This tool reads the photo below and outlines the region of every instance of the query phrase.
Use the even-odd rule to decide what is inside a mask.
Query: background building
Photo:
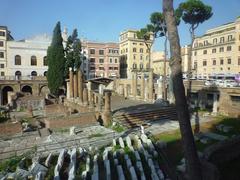
[[[159,77],[164,75],[164,61],[165,57],[164,52],[159,52],[155,51],[151,53],[151,62],[153,63],[151,63],[153,70],[154,73],[156,77]],[[167,58],[166,63],[166,75],[169,75],[170,70],[169,65],[169,61]]]
[[[128,30],[121,33],[120,34],[120,39],[119,37],[120,45],[119,43],[120,49],[120,62],[121,70],[120,74],[121,78],[131,78],[131,74],[132,70],[146,70],[150,68],[150,61],[149,57],[150,57],[151,48],[153,41],[153,35],[150,36],[150,40],[148,42],[147,40],[148,47],[146,44],[143,39],[141,39],[137,38],[137,30]]]
[[[103,43],[95,42],[85,41],[82,43],[83,47],[83,51],[87,58],[83,64],[83,68],[86,73],[88,78],[105,77],[112,78],[116,78],[120,76],[119,71],[120,71],[119,58],[119,45],[116,43]]]
[[[240,18],[237,18],[235,21],[209,30],[202,36],[195,39],[193,47],[192,66],[193,70],[193,74],[199,78],[234,78],[235,75],[240,73]]]
[[[19,41],[8,41],[7,46],[7,67],[6,76],[14,77],[15,76],[21,77],[42,76],[46,76],[48,67],[47,58],[47,49],[51,42],[51,37],[50,37],[46,35],[40,35],[29,39],[27,39]]]

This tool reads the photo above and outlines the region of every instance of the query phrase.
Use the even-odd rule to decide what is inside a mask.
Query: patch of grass
[[[23,156],[15,156],[11,158],[0,163],[0,172],[12,172],[16,171],[16,169],[21,160],[22,160]]]
[[[112,126],[112,129],[117,132],[120,133],[126,130],[126,128],[119,124],[114,125],[116,126]]]
[[[100,133],[95,133],[97,134],[92,134],[88,136],[89,139],[97,137],[101,137],[104,136],[104,135]]]
[[[54,132],[63,133],[69,133],[70,132],[69,128],[57,128],[59,129],[54,129]]]

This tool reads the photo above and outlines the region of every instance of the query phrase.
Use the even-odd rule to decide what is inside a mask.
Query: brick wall
[[[50,119],[46,119],[44,120],[46,128],[52,129],[57,128],[69,127],[74,126],[80,126],[78,127],[89,125],[95,124],[97,123],[96,118],[94,113],[87,113],[85,114],[79,115],[76,117],[66,117]]]
[[[0,136],[12,135],[17,133],[21,133],[22,131],[22,127],[20,122],[16,123],[12,124],[14,123],[8,123],[0,124]]]

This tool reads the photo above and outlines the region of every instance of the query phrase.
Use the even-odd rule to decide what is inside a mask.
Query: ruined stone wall
[[[23,132],[22,131],[22,127],[20,122],[16,122],[18,123],[6,123],[0,124],[0,136],[13,135],[19,133]]]
[[[98,124],[97,123],[97,119],[96,121],[95,114],[93,113],[87,113],[75,117],[73,116],[74,117],[68,116],[70,117],[65,117],[49,118],[44,120],[46,128],[52,129],[59,128],[75,126],[82,127],[88,125]]]

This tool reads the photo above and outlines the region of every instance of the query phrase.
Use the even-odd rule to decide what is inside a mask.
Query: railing
[[[15,81],[26,80],[47,80],[45,76],[0,76],[0,80],[11,80]]]

